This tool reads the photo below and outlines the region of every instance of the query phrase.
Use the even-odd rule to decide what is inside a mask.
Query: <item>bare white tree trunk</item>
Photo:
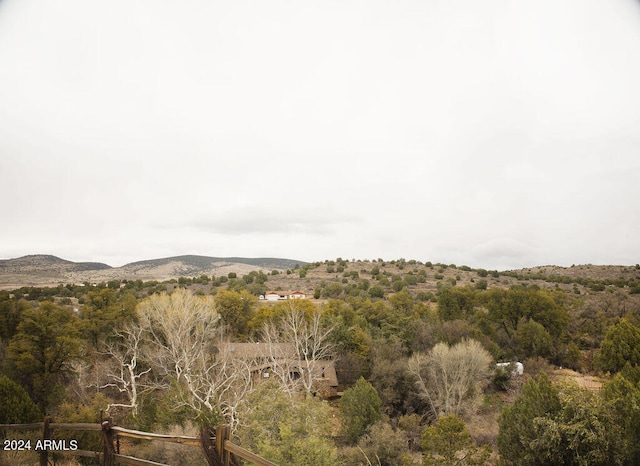
[[[310,315],[297,307],[296,301],[290,301],[283,316],[264,324],[262,331],[262,354],[272,363],[272,370],[275,374],[282,388],[290,395],[301,390],[307,393],[312,393],[318,379],[322,378],[322,365],[332,358],[334,347],[330,340],[330,336],[333,329],[323,327],[321,319],[321,311],[315,308]]]
[[[260,361],[257,365],[267,368],[269,374],[269,378],[276,381],[281,390],[291,398],[297,393],[301,392],[301,386],[300,379],[296,377],[298,362],[291,344],[283,342],[280,329],[275,322],[271,321],[264,324],[262,328],[262,339],[257,345],[258,353]]]
[[[116,332],[115,338],[105,345],[103,353],[110,357],[110,363],[105,375],[106,382],[100,385],[101,389],[112,387],[127,397],[127,403],[110,403],[107,408],[107,412],[114,407],[130,408],[135,417],[138,413],[138,395],[151,387],[144,383],[144,379],[151,371],[151,366],[143,369],[138,366],[141,356],[144,330],[135,324],[127,323]]]
[[[237,407],[252,386],[251,369],[245,361],[234,359],[228,354],[219,351],[219,339],[218,330],[219,316],[215,310],[214,300],[209,296],[197,296],[185,290],[178,290],[170,295],[162,294],[149,297],[138,305],[139,322],[146,335],[146,356],[156,370],[165,375],[169,375],[182,385],[186,394],[183,400],[184,404],[197,411],[218,411],[232,424],[237,423]]]

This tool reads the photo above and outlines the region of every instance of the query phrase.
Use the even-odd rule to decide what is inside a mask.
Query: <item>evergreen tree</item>
[[[627,320],[623,318],[619,323],[609,329],[600,347],[600,351],[595,362],[597,367],[606,372],[616,373],[622,370],[626,364],[637,365],[640,360],[640,329],[632,324]]]
[[[424,453],[423,466],[450,465],[484,465],[491,454],[491,449],[487,446],[479,448],[473,443],[464,423],[457,415],[453,414],[440,418],[435,424],[423,429],[421,445]]]
[[[535,420],[547,416],[555,416],[561,409],[560,399],[557,391],[552,385],[546,373],[542,372],[537,379],[531,379],[523,387],[521,396],[510,406],[505,407],[499,419],[499,426],[500,430],[497,439],[497,443],[502,461],[507,465],[535,466],[543,464],[549,464],[549,452],[539,448],[537,444],[542,432],[542,426]]]
[[[381,418],[381,401],[375,388],[361,376],[360,378],[352,388],[346,390],[340,400],[340,416],[342,420],[341,433],[344,437],[346,442],[350,444],[355,444],[358,440],[366,431],[369,426],[373,424]]]
[[[34,399],[42,410],[46,412],[48,408],[57,403],[63,395],[63,384],[66,375],[70,374],[70,363],[79,357],[81,341],[77,327],[78,319],[66,309],[55,305],[50,302],[44,302],[36,309],[29,309],[23,312],[23,319],[17,328],[17,332],[11,340],[7,349],[7,354],[10,365],[16,376]]]
[[[640,464],[640,422],[637,421],[640,417],[640,367],[628,365],[604,386],[603,396],[612,411],[621,444],[619,449],[623,454],[624,459],[623,464],[628,465],[635,465]]]
[[[499,421],[500,430],[497,441],[502,461],[505,465],[531,465],[604,466],[622,463],[625,453],[620,447],[618,421],[597,394],[573,384],[565,384],[557,388],[552,386],[547,376],[543,372],[538,379],[529,381],[523,388],[522,394],[513,405],[504,409]]]
[[[27,392],[19,385],[6,376],[0,376],[0,414],[0,424],[16,424],[36,422],[42,420],[42,415],[36,404],[32,401]]]

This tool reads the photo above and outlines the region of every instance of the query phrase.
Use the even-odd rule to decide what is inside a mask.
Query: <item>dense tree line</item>
[[[76,419],[101,409],[124,425],[147,430],[163,430],[192,423],[211,424],[224,421],[232,423],[235,437],[257,453],[283,464],[449,464],[453,457],[461,464],[493,464],[499,456],[504,464],[636,464],[640,459],[636,408],[640,402],[640,319],[634,294],[611,288],[588,295],[534,285],[494,286],[499,273],[449,264],[424,264],[404,260],[361,263],[356,270],[351,262],[340,259],[289,270],[296,280],[310,280],[318,269],[325,275],[314,284],[316,301],[268,304],[257,299],[280,273],[189,277],[164,282],[116,281],[94,285],[27,288],[0,293],[0,394],[11,403],[0,410],[0,422],[29,422],[46,414]],[[222,341],[293,345],[307,366],[295,369],[303,375],[293,380],[288,366],[267,383],[254,384],[249,364],[224,352]],[[551,364],[603,375],[606,385],[598,394],[575,386],[553,384],[545,374],[530,371]],[[332,357],[344,396],[330,403],[313,391],[311,378],[314,361]],[[522,388],[506,373],[492,370],[496,361],[524,361],[528,377]],[[419,288],[430,276],[438,282],[434,289]],[[461,287],[462,275],[475,277]]]

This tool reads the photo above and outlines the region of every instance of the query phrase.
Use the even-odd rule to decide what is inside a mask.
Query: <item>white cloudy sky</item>
[[[640,2],[636,0],[191,0],[183,2],[164,0],[0,0],[0,259],[44,252],[77,261],[95,260],[118,266],[131,261],[181,254],[283,257],[311,261],[335,258],[403,258],[501,269],[550,264],[636,264],[640,259]]]

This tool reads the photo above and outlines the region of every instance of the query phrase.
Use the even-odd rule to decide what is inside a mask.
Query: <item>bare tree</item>
[[[490,366],[492,359],[489,353],[476,341],[471,339],[462,341],[451,347],[444,343],[438,343],[427,353],[416,353],[409,359],[408,370],[415,378],[419,393],[431,406],[435,418],[444,415],[454,414],[462,416],[473,411],[484,387],[487,383]]]
[[[233,426],[237,421],[236,408],[251,387],[251,369],[247,363],[219,350],[217,346],[219,339],[219,316],[215,310],[215,303],[211,296],[197,296],[186,290],[178,290],[169,295],[165,293],[151,296],[140,303],[138,307],[139,324],[145,335],[146,357],[161,375],[170,376],[182,386],[184,392],[183,403],[198,412],[220,412]]]
[[[145,384],[144,380],[152,370],[151,366],[141,367],[140,362],[142,358],[142,349],[144,329],[129,321],[116,331],[115,337],[104,344],[105,348],[102,353],[109,356],[110,365],[103,376],[107,381],[99,385],[100,389],[113,388],[128,399],[126,403],[110,403],[107,408],[108,413],[113,407],[130,408],[136,417],[139,403],[139,395],[143,392],[152,388],[151,384]]]
[[[273,321],[269,321],[264,324],[262,328],[262,340],[256,345],[258,360],[253,364],[259,371],[268,371],[268,376],[277,383],[280,389],[290,397],[302,390],[297,366],[298,362],[292,345],[281,342],[281,335],[279,329]]]
[[[328,365],[333,355],[334,346],[330,341],[330,337],[333,327],[326,327],[322,325],[321,311],[314,307],[310,313],[300,308],[295,301],[290,301],[283,314],[264,324],[262,331],[262,357],[270,362],[272,371],[276,376],[282,388],[291,395],[295,392],[301,390],[311,394],[317,387],[318,381],[324,378],[324,366]]]

